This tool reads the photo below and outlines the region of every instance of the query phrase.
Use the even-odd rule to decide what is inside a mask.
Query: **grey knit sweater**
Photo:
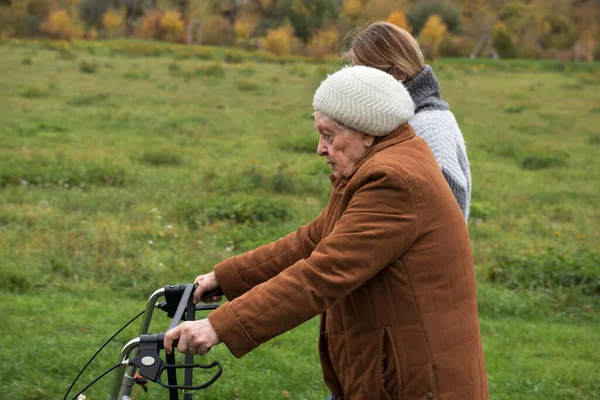
[[[464,139],[454,116],[449,110],[448,104],[441,100],[439,84],[430,66],[426,65],[422,71],[411,79],[404,83],[416,106],[415,115],[409,122],[416,134],[426,142],[432,151],[438,164],[454,195],[466,220],[468,220],[471,194],[471,177]]]

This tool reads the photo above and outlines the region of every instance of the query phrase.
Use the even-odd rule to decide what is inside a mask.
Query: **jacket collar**
[[[412,138],[416,135],[408,123],[404,123],[397,128],[388,135],[380,138],[376,138],[374,144],[357,163],[357,166],[355,171],[351,177],[344,179],[336,179],[333,173],[328,176],[335,190],[339,192],[344,189],[348,182],[365,163],[370,157],[387,148],[403,142]]]

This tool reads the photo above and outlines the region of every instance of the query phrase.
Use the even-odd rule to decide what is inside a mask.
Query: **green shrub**
[[[244,62],[248,57],[245,52],[243,52],[236,50],[230,50],[225,53],[224,60],[226,63],[230,63],[235,64]]]
[[[175,151],[165,150],[156,150],[154,151],[147,151],[142,154],[139,158],[140,162],[154,166],[175,166],[183,164],[183,159],[180,154],[176,153]]]
[[[537,170],[560,166],[565,165],[565,160],[559,156],[535,155],[530,155],[523,158],[520,163],[521,167],[525,169],[532,170]]]
[[[416,3],[408,12],[406,16],[413,29],[413,35],[417,36],[429,17],[433,15],[437,15],[441,17],[451,33],[455,34],[461,32],[461,13],[459,9],[449,2],[441,0],[427,0]]]
[[[288,206],[284,200],[260,196],[243,197],[237,198],[228,196],[211,199],[204,208],[204,213],[209,223],[221,220],[228,220],[235,223],[244,224],[254,224],[260,222],[282,222],[286,220],[290,217]]]
[[[21,64],[24,65],[33,65],[33,61],[30,57],[26,57],[21,60]]]
[[[470,210],[469,217],[472,218],[484,220],[496,214],[498,209],[490,203],[477,201],[473,201],[470,205]]]
[[[231,251],[246,251],[254,249],[260,246],[274,241],[289,233],[283,229],[283,224],[271,223],[258,223],[253,225],[245,224],[231,224],[220,229],[217,235],[217,243]]]
[[[120,166],[107,161],[103,163],[82,162],[62,159],[50,160],[40,158],[33,160],[19,160],[15,159],[5,160],[0,164],[0,187],[24,185],[57,185],[65,187],[70,187],[87,185],[110,186],[124,186],[127,181],[127,174],[124,168]]]
[[[21,92],[21,96],[28,98],[44,98],[49,96],[49,91],[46,89],[42,88],[38,86],[30,86],[26,88]]]
[[[300,77],[307,77],[308,73],[306,67],[303,65],[294,64],[296,65],[291,66],[288,71],[292,75]]]
[[[194,48],[193,54],[196,58],[204,60],[209,60],[214,58],[214,54],[212,50],[213,49],[200,47],[201,48]]]
[[[575,289],[585,294],[600,294],[600,253],[582,248],[572,251],[555,247],[548,247],[540,253],[533,250],[525,254],[499,254],[488,269],[487,276],[490,281],[500,283],[512,289],[551,289],[568,288]]]
[[[256,74],[257,70],[256,65],[253,61],[249,63],[241,64],[237,69],[238,73],[243,76],[251,76]]]
[[[98,64],[96,62],[87,60],[84,60],[80,62],[79,68],[80,72],[85,73],[91,74],[96,72],[98,68]]]
[[[96,94],[79,94],[73,97],[69,100],[69,104],[73,106],[85,106],[94,105],[105,102],[111,95],[108,93],[98,93]]]
[[[252,165],[240,173],[232,172],[226,175],[221,175],[212,177],[209,184],[209,188],[219,193],[243,192],[248,193],[262,191],[287,194],[301,194],[303,195],[314,194],[319,196],[326,195],[330,189],[330,184],[326,174],[312,174],[305,172],[292,174],[283,167],[279,167],[273,170],[267,171],[254,165]],[[318,171],[322,172],[327,167],[327,163],[321,162],[324,167]],[[321,175],[316,178],[315,175]]]
[[[301,153],[316,153],[318,142],[318,136],[316,135],[304,134],[306,135],[287,136],[283,136],[278,140],[277,145],[279,148],[285,151],[291,151]]]
[[[507,27],[506,25],[500,22],[501,23],[497,23],[493,30],[492,35],[492,43],[494,47],[502,58],[516,58],[518,55],[518,48],[516,44],[516,39],[512,33]]]
[[[146,71],[129,71],[124,74],[123,78],[125,79],[136,80],[149,80],[150,78],[150,72]]]
[[[246,80],[238,80],[235,85],[238,90],[243,91],[259,91],[261,87],[259,82],[258,81]]]
[[[218,221],[226,221],[235,224],[239,224],[253,226],[258,223],[270,223],[286,221],[292,216],[285,201],[277,198],[249,195],[228,195],[208,198],[201,201],[187,201],[175,205],[170,214],[182,222],[193,228],[211,224]]]
[[[194,73],[196,76],[215,77],[219,77],[224,75],[225,71],[221,63],[217,62],[213,62],[211,63],[199,66],[194,69]]]
[[[181,71],[181,67],[180,65],[176,63],[173,63],[169,65],[169,71],[174,72],[179,72]]]
[[[471,51],[475,46],[471,38],[462,36],[446,35],[440,43],[439,48],[439,57],[469,57]]]
[[[59,50],[57,55],[56,57],[58,60],[67,61],[73,60],[77,58],[75,54],[71,51],[67,49],[62,49],[60,50]]]
[[[509,106],[504,109],[504,112],[509,113],[517,114],[521,113],[528,108],[527,106],[523,105],[513,105]]]

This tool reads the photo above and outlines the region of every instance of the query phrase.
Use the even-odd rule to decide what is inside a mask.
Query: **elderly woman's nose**
[[[323,156],[327,154],[327,148],[322,138],[320,138],[319,141],[317,148],[317,153],[319,156]]]

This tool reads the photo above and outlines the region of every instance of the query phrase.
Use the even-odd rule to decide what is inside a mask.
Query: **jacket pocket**
[[[380,376],[381,388],[386,399],[391,400],[399,400],[401,391],[401,380],[399,370],[398,358],[396,354],[393,338],[386,327],[382,332],[382,336],[380,350]]]

